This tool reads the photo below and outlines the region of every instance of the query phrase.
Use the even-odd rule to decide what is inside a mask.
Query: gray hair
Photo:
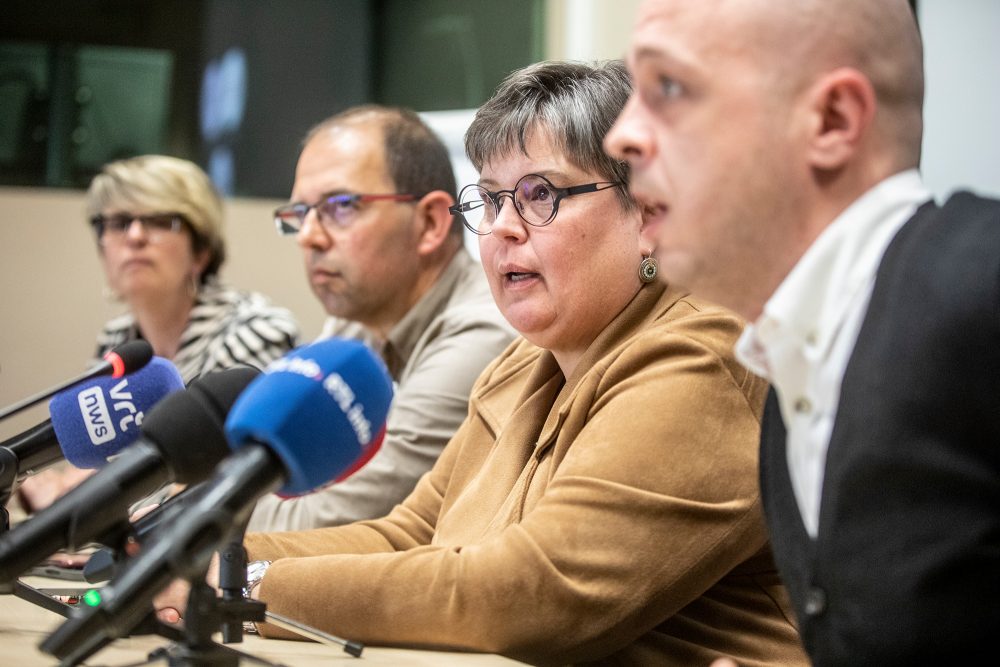
[[[627,163],[613,159],[604,152],[602,142],[626,103],[631,91],[630,78],[622,61],[615,60],[595,64],[553,61],[537,63],[513,72],[503,81],[489,100],[479,108],[465,136],[465,150],[478,171],[486,162],[511,155],[515,150],[525,154],[531,131],[546,131],[552,142],[575,167],[601,175],[609,181],[620,181],[627,186],[629,173]],[[626,187],[616,189],[624,209],[631,210],[637,205]]]

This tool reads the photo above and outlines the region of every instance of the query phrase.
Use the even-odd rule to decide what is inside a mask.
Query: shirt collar
[[[766,349],[778,339],[794,342],[818,355],[826,353],[840,326],[850,305],[873,279],[886,247],[900,227],[910,218],[917,207],[931,197],[915,169],[901,172],[884,180],[869,190],[846,209],[818,236],[768,300],[758,321],[747,326],[736,347],[738,357],[750,370],[764,377],[771,378]]]
[[[389,332],[381,351],[393,377],[398,378],[421,337],[435,319],[446,306],[462,278],[474,262],[464,249],[459,249],[431,287]]]

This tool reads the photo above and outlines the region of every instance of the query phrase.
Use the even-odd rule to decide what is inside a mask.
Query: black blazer
[[[844,376],[826,464],[817,540],[808,538],[792,491],[785,454],[785,432],[773,389],[765,409],[761,450],[761,487],[776,560],[795,605],[805,646],[816,665],[952,665],[967,657],[1000,654],[1000,203],[960,192],[941,207],[925,204],[892,240],[879,267],[870,304]]]

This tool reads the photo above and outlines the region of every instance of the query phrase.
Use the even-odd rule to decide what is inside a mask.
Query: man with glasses
[[[304,497],[284,500],[274,496],[259,501],[248,528],[254,531],[289,530],[341,524],[384,515],[410,492],[419,477],[428,470],[466,415],[468,397],[477,375],[513,340],[513,333],[495,306],[481,268],[463,247],[461,221],[448,210],[454,204],[455,180],[445,146],[416,114],[405,109],[365,106],[347,110],[320,123],[308,133],[298,163],[290,202],[274,211],[279,233],[294,234],[301,249],[310,286],[330,317],[321,335],[362,338],[382,356],[397,386],[381,450],[365,467],[345,481]]]

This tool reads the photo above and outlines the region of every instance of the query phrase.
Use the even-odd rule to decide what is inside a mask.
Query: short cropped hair
[[[622,61],[616,60],[592,64],[556,61],[541,62],[513,72],[503,81],[489,100],[479,108],[465,138],[466,153],[478,171],[486,162],[511,155],[515,150],[526,154],[526,144],[532,131],[545,131],[569,162],[584,170],[601,175],[609,181],[620,181],[627,186],[629,174],[627,163],[611,158],[603,150],[603,140],[622,110],[631,92],[630,78]],[[616,191],[624,209],[630,210],[637,206],[626,186]]]
[[[457,194],[456,181],[447,149],[441,139],[420,117],[417,113],[409,109],[370,104],[352,107],[322,121],[310,130],[303,141],[303,146],[307,145],[315,136],[335,127],[369,119],[381,126],[386,170],[397,191],[422,196],[432,191],[441,190],[455,198]],[[460,219],[453,219],[451,232],[460,236],[463,228]]]
[[[223,235],[223,207],[220,195],[205,172],[193,162],[175,157],[159,155],[145,155],[111,162],[105,165],[89,186],[86,205],[88,218],[108,209],[118,209],[124,212],[137,213],[139,209],[151,212],[178,213],[188,222],[192,233],[192,249],[197,253],[205,249],[209,251],[209,261],[200,278],[203,283],[218,272],[225,259],[225,243]]]

